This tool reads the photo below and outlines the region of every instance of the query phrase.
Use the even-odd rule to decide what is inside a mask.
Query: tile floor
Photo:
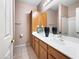
[[[32,48],[29,46],[25,47],[27,46],[22,46],[20,47],[15,47],[14,50],[14,59],[37,59],[37,57],[34,52]]]

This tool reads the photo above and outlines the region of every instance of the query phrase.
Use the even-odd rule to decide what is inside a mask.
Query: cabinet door
[[[33,36],[33,38],[32,41],[33,39],[32,46],[34,50],[35,48],[35,38]]]
[[[35,38],[32,34],[31,45],[34,50],[35,41],[34,43],[35,39]]]
[[[32,34],[32,38],[30,43],[33,49],[33,42],[34,36]]]
[[[49,54],[48,55],[48,59],[56,59],[53,55]]]
[[[36,40],[35,43],[35,52],[38,57],[39,51],[39,44]]]
[[[70,59],[70,58],[61,53],[55,49],[51,47],[48,47],[48,52],[50,56],[48,57],[50,58],[54,59],[52,58],[57,59]]]
[[[44,48],[40,46],[39,55],[39,59],[47,59],[47,52]]]

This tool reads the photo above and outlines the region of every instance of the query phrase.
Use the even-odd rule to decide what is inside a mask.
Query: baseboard
[[[15,47],[21,47],[26,46],[30,46],[29,42],[28,44],[23,44],[15,45]]]

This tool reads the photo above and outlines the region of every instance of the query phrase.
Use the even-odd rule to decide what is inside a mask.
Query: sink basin
[[[71,42],[79,44],[79,38],[71,37],[66,36],[62,36],[64,40],[71,41]]]
[[[63,40],[63,41],[59,39],[56,39],[52,40],[54,44],[53,44],[55,47],[56,45],[60,52],[61,51],[66,53],[64,54],[70,57],[73,57],[71,58],[73,59],[73,58],[77,59],[79,58],[75,58],[78,57],[79,55],[78,56],[79,50],[79,44],[77,44],[73,42],[67,40]],[[77,56],[75,57],[73,56]],[[75,50],[75,51],[74,52],[74,50]]]
[[[79,57],[79,53],[78,55],[79,51],[79,44],[73,43],[75,42],[67,41],[68,40],[64,41],[66,49],[65,47],[65,51],[69,53],[69,55],[73,55],[72,58],[79,59],[77,58],[76,57]],[[74,55],[75,57],[73,57]]]

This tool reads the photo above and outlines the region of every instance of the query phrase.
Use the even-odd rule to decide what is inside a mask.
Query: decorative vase
[[[49,35],[49,31],[50,31],[49,27],[44,27],[45,36],[48,37]]]
[[[40,25],[38,25],[37,28],[37,33],[42,33],[43,31],[43,27]]]
[[[57,34],[57,27],[52,27],[52,32],[53,34]]]

